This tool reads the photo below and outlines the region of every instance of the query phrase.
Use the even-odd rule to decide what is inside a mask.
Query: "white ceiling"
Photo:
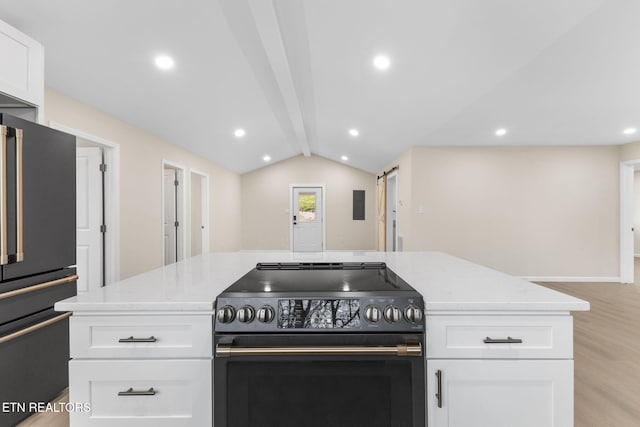
[[[575,145],[620,144],[639,139],[639,135],[622,135],[623,128],[640,126],[640,2],[636,0],[431,0],[184,0],[177,2],[150,0],[87,1],[83,0],[0,0],[0,18],[44,44],[46,55],[46,85],[242,174],[265,165],[261,157],[268,153],[275,162],[300,154],[316,154],[338,161],[343,154],[349,156],[348,164],[375,173],[411,146],[534,145]],[[155,68],[153,58],[161,52],[175,57],[176,68],[166,73]],[[384,73],[372,67],[372,58],[380,52],[390,55],[392,67]],[[236,127],[246,128],[247,136],[238,141],[232,134]],[[360,136],[352,139],[347,132],[351,126],[360,129]],[[508,128],[508,134],[500,139],[493,132],[500,127]]]

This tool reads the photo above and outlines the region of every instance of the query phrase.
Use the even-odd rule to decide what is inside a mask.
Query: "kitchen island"
[[[56,310],[73,312],[71,320],[70,402],[91,403],[91,411],[71,413],[71,426],[209,426],[212,419],[212,319],[217,295],[260,262],[383,262],[424,296],[425,303],[427,378],[427,414],[429,427],[482,425],[501,426],[573,426],[573,348],[571,311],[589,310],[589,303],[442,253],[329,252],[305,254],[286,252],[238,252],[201,255],[56,303]]]

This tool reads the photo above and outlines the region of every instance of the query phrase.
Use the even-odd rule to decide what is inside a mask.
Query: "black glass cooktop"
[[[413,291],[413,288],[391,270],[383,263],[348,263],[260,263],[253,269],[225,290],[224,293],[262,293],[266,292],[284,294],[292,292],[305,292],[321,294],[329,294],[335,292],[370,292]]]

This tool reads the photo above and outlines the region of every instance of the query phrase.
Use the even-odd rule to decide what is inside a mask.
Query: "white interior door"
[[[175,183],[177,180],[177,174],[175,170],[171,169],[164,169],[164,225],[164,264],[167,265],[177,261],[177,239],[176,214],[177,210],[176,195],[176,188]]]
[[[319,252],[323,251],[324,222],[323,213],[323,192],[321,187],[293,187],[292,202],[292,250],[295,252]]]
[[[76,181],[77,203],[76,207],[77,229],[77,271],[79,278],[77,282],[77,288],[79,292],[102,287],[102,241],[100,227],[102,223],[102,174],[99,167],[102,162],[101,149],[96,147],[78,147],[76,151]]]

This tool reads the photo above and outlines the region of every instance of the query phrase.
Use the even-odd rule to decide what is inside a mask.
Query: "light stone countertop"
[[[442,311],[451,312],[477,312],[490,311],[513,312],[561,312],[590,310],[588,302],[545,288],[506,274],[440,252],[352,252],[296,253],[281,251],[241,251],[230,253],[211,253],[198,256],[117,282],[100,289],[80,294],[55,304],[55,310],[64,311],[101,313],[116,312],[174,312],[195,313],[212,312],[218,294],[254,267],[259,262],[293,262],[297,261],[318,262],[351,262],[382,261],[424,296],[426,314]]]

